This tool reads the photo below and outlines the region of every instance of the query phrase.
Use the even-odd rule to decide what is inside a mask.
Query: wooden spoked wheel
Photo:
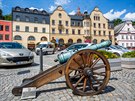
[[[105,88],[109,81],[110,75],[110,66],[108,60],[100,53],[99,52],[88,49],[83,50],[79,51],[76,53],[68,60],[65,71],[65,76],[67,85],[72,89],[74,94],[81,95],[94,95],[99,93]]]

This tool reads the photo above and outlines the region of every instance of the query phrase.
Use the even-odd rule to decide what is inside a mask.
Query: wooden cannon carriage
[[[88,49],[85,49],[75,50],[64,53],[59,54],[58,57],[59,64],[54,66],[47,70],[33,77],[24,79],[22,84],[20,86],[16,87],[13,88],[12,93],[17,96],[17,95],[21,95],[23,87],[34,87],[38,88],[52,81],[65,75],[66,81],[67,86],[72,89],[74,94],[81,95],[81,96],[86,95],[92,95],[100,93],[106,86],[108,84],[110,76],[110,66],[108,60],[100,53],[96,51],[94,51],[103,47],[106,47],[111,45],[111,41],[104,41],[102,43],[90,46]]]

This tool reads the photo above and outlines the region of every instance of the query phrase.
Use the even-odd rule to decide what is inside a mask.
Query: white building
[[[118,45],[122,45],[123,46],[131,49],[135,49],[135,29],[132,24],[132,21],[126,21],[118,25],[114,28],[116,41]]]

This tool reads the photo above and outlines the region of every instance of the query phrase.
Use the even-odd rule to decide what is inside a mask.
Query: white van
[[[42,42],[36,47],[35,52],[38,56],[40,53],[40,48],[42,48],[43,55],[46,54],[50,53],[50,51],[53,55],[55,52],[55,47],[54,43],[48,42]]]

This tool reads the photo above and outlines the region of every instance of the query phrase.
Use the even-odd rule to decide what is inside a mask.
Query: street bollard
[[[43,72],[43,55],[42,48],[40,48],[40,73]]]

